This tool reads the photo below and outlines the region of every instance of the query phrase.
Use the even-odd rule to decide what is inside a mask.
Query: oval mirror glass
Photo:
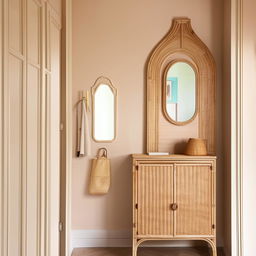
[[[98,142],[109,142],[115,139],[115,127],[116,119],[115,121],[116,115],[116,95],[115,88],[106,83],[99,83],[93,92],[93,139]]]
[[[170,66],[166,73],[164,88],[164,97],[163,104],[164,111],[168,120],[173,123],[178,124],[184,124],[191,120],[195,117],[196,113],[196,75],[194,70],[191,65],[185,62],[176,62]]]

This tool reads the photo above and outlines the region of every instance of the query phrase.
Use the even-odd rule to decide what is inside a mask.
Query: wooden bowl
[[[203,156],[207,155],[207,151],[206,144],[204,139],[196,138],[190,138],[187,143],[186,147],[185,152],[186,155],[197,156]]]

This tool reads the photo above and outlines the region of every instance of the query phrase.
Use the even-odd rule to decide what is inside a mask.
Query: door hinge
[[[63,131],[64,130],[64,126],[63,123],[60,123],[60,131]]]
[[[135,207],[135,209],[138,209],[138,204],[136,202]]]
[[[213,166],[211,164],[210,169],[211,170],[213,170]]]
[[[215,229],[215,224],[213,224],[212,227],[212,229]]]
[[[139,165],[136,165],[135,168],[138,172],[139,169]]]
[[[59,232],[62,232],[63,230],[63,226],[62,222],[59,222]]]

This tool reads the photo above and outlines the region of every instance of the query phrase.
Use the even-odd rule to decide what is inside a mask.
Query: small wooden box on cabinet
[[[217,256],[216,247],[216,195],[215,179],[216,173],[216,156],[190,156],[182,155],[152,156],[141,154],[132,155],[133,159],[133,256],[137,256],[137,249],[139,245],[145,241],[152,240],[202,240],[207,242],[210,246],[214,256]]]

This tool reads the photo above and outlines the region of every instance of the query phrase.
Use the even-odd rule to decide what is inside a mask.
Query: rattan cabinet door
[[[138,190],[137,199],[138,204],[137,208],[138,226],[137,230],[139,235],[144,236],[173,236],[173,213],[170,208],[170,207],[173,202],[173,165],[169,164],[141,164],[138,169],[137,184],[137,192]]]
[[[214,200],[214,179],[211,164],[195,164],[191,165],[187,164],[176,164],[174,172],[174,202],[177,204],[177,208],[174,212],[174,220],[175,224],[174,233],[175,236],[211,236],[213,233],[213,222],[214,218],[213,214]]]

